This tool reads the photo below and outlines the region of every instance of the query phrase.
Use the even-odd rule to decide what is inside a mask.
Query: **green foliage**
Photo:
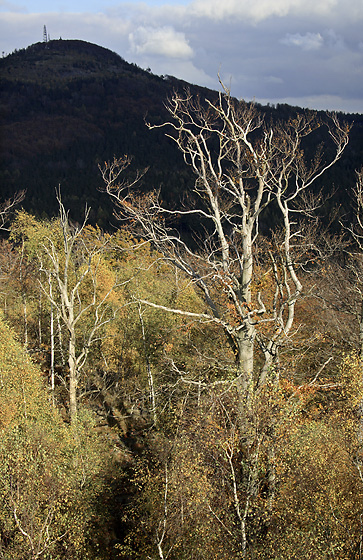
[[[5,560],[28,559],[103,558],[93,533],[105,517],[95,518],[97,499],[103,491],[102,475],[105,453],[98,444],[89,415],[81,416],[78,424],[71,427],[65,424],[56,410],[51,405],[38,368],[33,365],[9,329],[0,321],[0,365],[1,371],[0,402],[0,556]]]
[[[43,391],[42,382],[39,371],[31,362],[19,343],[15,339],[9,328],[4,323],[0,318],[0,362],[1,366],[0,381],[0,396],[1,400],[0,415],[0,427],[5,429],[22,419],[27,419],[28,417],[37,418],[46,400],[39,397]]]
[[[299,423],[290,433],[288,441],[284,440],[279,459],[279,477],[281,483],[269,537],[259,558],[272,558],[271,554],[282,560],[308,558],[334,558],[338,559],[357,558],[360,538],[360,517],[362,509],[363,489],[357,470],[352,460],[351,445],[355,436],[353,423],[340,413],[324,420]]]

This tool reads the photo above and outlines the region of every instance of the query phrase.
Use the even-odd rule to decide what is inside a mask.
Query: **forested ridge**
[[[4,185],[0,210],[0,559],[8,560],[135,560],[331,560],[361,560],[363,556],[363,411],[363,181],[361,116],[326,114],[284,106],[264,107],[234,99],[222,81],[220,94],[182,83],[170,77],[158,77],[127,63],[111,51],[79,41],[50,41],[2,58],[5,144],[2,155]]]
[[[158,76],[127,62],[115,53],[96,45],[77,40],[56,40],[45,43],[38,43],[0,59],[1,145],[0,175],[2,199],[18,190],[27,189],[27,196],[23,206],[30,212],[51,217],[58,213],[53,190],[61,184],[65,204],[81,215],[86,200],[91,208],[90,222],[104,228],[110,228],[112,206],[99,194],[100,180],[97,166],[113,157],[125,154],[132,156],[135,169],[149,168],[143,186],[144,190],[161,189],[164,199],[170,203],[183,196],[193,183],[193,176],[185,165],[178,150],[160,130],[147,131],[145,119],[156,124],[164,121],[167,115],[165,104],[174,91],[189,87],[193,95],[213,99],[218,93],[176,79],[171,76]],[[348,194],[354,181],[355,169],[362,165],[363,125],[362,115],[341,114],[340,118],[354,124],[351,133],[351,141],[341,160],[318,186],[325,188],[326,197],[335,192],[335,202],[329,205],[328,213],[334,205],[342,204],[342,213],[348,212],[350,207]],[[303,110],[287,105],[259,106],[266,119],[286,120]]]

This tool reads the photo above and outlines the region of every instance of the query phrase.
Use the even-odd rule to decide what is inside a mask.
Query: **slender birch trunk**
[[[68,350],[69,352],[68,358],[69,370],[69,401],[71,422],[75,422],[77,418],[77,387],[78,383],[77,374],[76,351],[76,341],[75,334],[74,330],[70,334]]]
[[[145,330],[141,307],[139,302],[138,308],[138,312],[141,329],[144,351],[147,373],[149,389],[149,398],[151,410],[152,415],[154,424],[156,424],[157,420],[156,409],[156,403],[154,385],[153,375],[151,370],[151,366],[147,349]]]

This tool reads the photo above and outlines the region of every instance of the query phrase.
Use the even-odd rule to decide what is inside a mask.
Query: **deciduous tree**
[[[177,145],[197,177],[187,207],[165,208],[156,192],[139,198],[122,178],[122,173],[131,161],[128,157],[115,159],[101,170],[107,191],[115,203],[120,218],[129,218],[153,244],[167,263],[181,271],[204,300],[204,310],[160,304],[149,299],[141,303],[203,323],[215,324],[223,333],[235,356],[234,378],[239,397],[238,438],[252,450],[259,423],[253,412],[265,383],[279,380],[278,360],[279,348],[292,336],[297,303],[303,291],[303,266],[310,257],[304,245],[304,232],[301,217],[310,217],[319,202],[312,194],[313,184],[340,158],[348,142],[348,129],[331,113],[322,121],[314,112],[306,111],[285,123],[266,123],[254,105],[233,99],[228,89],[222,84],[222,91],[216,101],[195,99],[188,93],[175,93],[167,106],[171,120],[160,126],[168,128],[168,135]],[[260,468],[252,463],[246,477],[251,481],[241,503],[236,481],[234,499],[239,519],[243,558],[247,553],[248,537],[246,523],[249,507],[256,494],[256,476]],[[269,493],[272,503],[275,490],[273,424],[267,422],[259,436],[263,440],[270,438],[270,462]],[[200,227],[193,240],[179,234],[176,223],[182,216],[199,219]],[[306,153],[306,143],[319,129],[325,130],[325,139],[331,146],[327,157],[318,145],[313,155]],[[235,448],[232,444],[225,449],[231,475],[236,476],[234,464]]]
[[[253,105],[234,100],[225,86],[215,102],[206,100],[204,104],[188,95],[175,94],[167,107],[173,120],[165,124],[171,131],[168,135],[175,141],[197,177],[194,187],[195,203],[193,208],[165,209],[155,193],[138,200],[120,179],[121,173],[130,162],[127,157],[108,163],[102,171],[107,191],[115,202],[120,214],[126,215],[136,221],[162,254],[167,262],[183,271],[203,297],[206,305],[205,314],[191,310],[170,308],[165,311],[183,314],[201,321],[214,322],[224,331],[236,357],[236,372],[244,396],[248,398],[252,387],[263,384],[270,367],[276,358],[279,346],[292,331],[296,302],[303,291],[294,249],[302,240],[302,231],[298,220],[299,212],[311,212],[310,190],[314,182],[339,159],[348,141],[348,131],[333,114],[328,116],[323,124],[314,113],[306,112],[284,124],[267,125]],[[257,262],[261,228],[267,208],[274,204],[276,212],[276,246],[265,251],[264,257],[271,261],[259,278]],[[180,215],[197,216],[206,231],[191,245],[169,226],[172,219],[177,219]],[[325,161],[319,147],[312,158],[304,155],[304,141],[320,126],[326,127],[334,149],[333,154]],[[273,294],[269,301],[264,292],[264,282],[270,277],[274,285]],[[263,359],[262,366],[256,372],[255,348],[257,344]]]

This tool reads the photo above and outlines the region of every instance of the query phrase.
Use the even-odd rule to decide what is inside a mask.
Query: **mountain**
[[[135,168],[151,167],[147,177],[148,187],[162,186],[167,179],[170,197],[178,175],[178,188],[190,175],[183,165],[181,156],[162,131],[149,132],[144,122],[144,116],[156,123],[167,117],[163,104],[174,89],[185,85],[172,78],[155,76],[127,62],[111,51],[82,41],[57,41],[36,44],[0,60],[0,70],[2,81],[0,96],[1,104],[1,193],[2,199],[16,189],[27,188],[26,208],[39,214],[53,214],[56,210],[54,190],[60,183],[65,203],[76,213],[82,212],[86,201],[93,207],[92,219],[103,222],[109,218],[111,210],[106,196],[97,192],[102,184],[97,164],[127,153],[133,156]]]
[[[54,215],[57,211],[54,190],[60,184],[65,205],[70,208],[75,217],[82,215],[86,201],[92,208],[91,221],[108,228],[112,212],[111,204],[105,195],[99,191],[102,185],[98,164],[124,154],[132,155],[135,169],[149,168],[144,180],[144,189],[160,188],[165,202],[171,202],[180,196],[193,181],[192,173],[185,165],[174,143],[166,138],[163,130],[149,131],[145,125],[145,115],[151,123],[162,123],[167,117],[165,103],[173,91],[189,87],[194,95],[214,97],[216,92],[184,82],[170,76],[157,76],[125,61],[122,57],[105,48],[79,40],[57,40],[44,43],[38,43],[0,59],[1,86],[0,91],[1,113],[0,194],[1,200],[20,188],[28,191],[23,207],[38,215]],[[354,182],[354,169],[363,163],[363,115],[340,115],[350,122],[355,121],[349,150],[327,181],[336,185],[344,202],[346,189]],[[288,118],[299,109],[280,104],[276,107],[259,107],[262,111],[273,118]]]

